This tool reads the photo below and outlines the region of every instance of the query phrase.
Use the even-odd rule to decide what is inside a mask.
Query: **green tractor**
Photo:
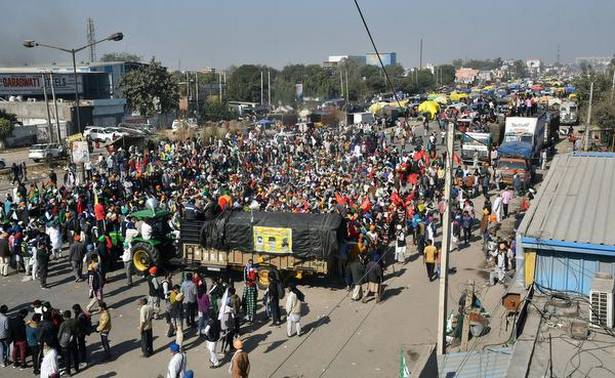
[[[133,212],[131,216],[138,220],[142,220],[150,225],[153,231],[150,239],[145,240],[140,234],[132,239],[132,260],[135,270],[139,272],[145,272],[152,266],[159,266],[167,262],[171,258],[175,257],[177,253],[176,240],[171,228],[168,223],[173,214],[166,210],[158,210],[147,209]]]

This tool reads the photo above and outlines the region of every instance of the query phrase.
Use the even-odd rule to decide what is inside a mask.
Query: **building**
[[[380,57],[382,62],[385,66],[397,64],[397,57],[396,52],[387,52],[383,53],[380,53]],[[377,53],[367,53],[365,57],[366,64],[379,66],[380,64]]]
[[[591,66],[595,70],[601,71],[607,68],[610,64],[613,58],[613,57],[606,56],[604,57],[579,57],[575,58],[575,62],[576,66],[587,65]]]
[[[340,63],[345,60],[348,60],[353,61],[359,64],[366,64],[366,58],[365,56],[355,55],[330,55],[332,56],[328,56],[328,60],[322,64],[325,67],[334,67],[336,66]]]
[[[537,74],[541,72],[543,68],[543,64],[541,60],[537,59],[529,59],[525,62],[528,70],[530,74]]]
[[[461,84],[471,84],[475,82],[476,81],[480,71],[476,69],[468,68],[460,67],[462,68],[457,69],[455,73],[455,82]]]
[[[532,282],[551,290],[572,292],[588,295],[596,272],[607,272],[615,276],[615,194],[615,153],[571,153],[555,157],[544,181],[518,229],[517,236],[517,255],[524,259],[525,284],[529,286]]]
[[[61,129],[59,134],[63,137],[78,132],[74,102],[75,82],[72,65],[68,66],[51,65],[34,67],[10,67],[0,68],[0,108],[17,115],[18,120],[25,125],[34,125],[47,124],[47,108],[55,125],[55,106],[58,108],[58,119]],[[122,121],[126,111],[126,102],[119,87],[119,82],[125,73],[142,65],[141,63],[125,62],[99,62],[86,65],[77,65],[77,90],[79,94],[81,129],[88,125],[107,126],[115,126]],[[40,141],[48,140],[46,134],[40,136]],[[54,104],[52,93],[52,88],[56,99]],[[49,102],[45,103],[45,92]]]

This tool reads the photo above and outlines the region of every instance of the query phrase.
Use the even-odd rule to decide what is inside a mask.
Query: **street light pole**
[[[69,53],[72,55],[73,70],[74,80],[75,81],[74,86],[75,92],[77,129],[80,134],[82,131],[81,126],[78,87],[78,83],[76,65],[76,53],[88,48],[99,43],[106,41],[119,41],[123,39],[123,33],[117,32],[112,34],[101,40],[93,42],[81,47],[77,48],[68,49],[37,42],[33,40],[27,40],[23,42],[23,46],[30,48],[40,46],[49,48]]]
[[[590,85],[590,90],[589,103],[587,117],[587,122],[585,127],[584,142],[584,151],[587,151],[589,147],[589,134],[591,129],[590,125],[591,121],[592,106],[593,98],[593,94],[594,82],[592,81]]]
[[[75,99],[77,127],[77,130],[80,134],[82,131],[81,127],[80,114],[79,100],[78,85],[78,81],[76,65],[76,51],[75,49],[71,49],[72,58],[73,66],[74,86],[75,94]]]

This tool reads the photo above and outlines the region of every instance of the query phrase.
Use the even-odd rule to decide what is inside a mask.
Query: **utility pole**
[[[438,327],[437,352],[442,355],[446,353],[446,336],[447,314],[448,284],[448,257],[450,249],[451,225],[450,219],[451,215],[451,192],[453,163],[455,124],[453,122],[449,122],[447,133],[447,146],[445,176],[445,180],[444,195],[446,203],[446,207],[443,217],[443,231],[440,260],[439,302],[438,315]]]
[[[52,137],[53,133],[52,131],[51,116],[50,112],[49,105],[46,88],[46,83],[45,76],[46,75],[42,74],[43,90],[44,94],[44,98],[46,106],[47,115],[48,127],[48,142],[51,143],[52,141]]]
[[[268,105],[271,106],[271,80],[270,69],[268,69]]]
[[[341,97],[346,98],[344,95],[343,75],[343,74],[340,68],[340,89]]]
[[[591,118],[592,108],[593,96],[593,92],[594,82],[592,81],[590,85],[590,93],[588,111],[587,116],[587,120],[584,132],[584,151],[587,151],[589,147],[589,138]]]
[[[349,102],[349,97],[348,80],[348,71],[345,71],[345,80],[346,98],[346,102]]]
[[[56,99],[54,86],[53,75],[51,71],[49,74],[50,82],[52,97],[54,105],[54,108],[56,123],[58,142],[60,144],[61,136],[59,119],[57,101]]]
[[[218,77],[219,75],[219,100],[221,104],[222,102],[223,97],[222,90],[222,75],[219,71]]]
[[[422,65],[423,49],[423,40],[421,36],[420,40],[419,57],[419,69],[422,69]]]
[[[195,72],[195,87],[196,105],[196,113],[198,119],[199,111],[199,81],[198,72]]]
[[[263,73],[261,70],[260,75],[260,104],[262,107],[264,99],[263,86]]]

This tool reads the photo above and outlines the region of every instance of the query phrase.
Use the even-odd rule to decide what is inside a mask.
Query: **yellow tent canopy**
[[[454,102],[459,102],[461,99],[468,98],[468,94],[463,92],[452,91],[450,95],[450,100]]]
[[[377,102],[369,106],[368,111],[372,113],[379,113],[385,106],[390,105],[386,102]]]
[[[436,115],[440,108],[439,104],[438,103],[434,101],[428,100],[429,101],[425,101],[419,105],[418,109],[419,113],[428,113],[430,117],[430,119],[434,119]]]

